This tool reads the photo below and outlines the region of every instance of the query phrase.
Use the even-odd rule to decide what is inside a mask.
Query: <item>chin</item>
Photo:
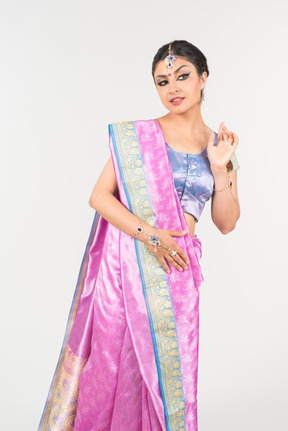
[[[183,114],[187,112],[191,108],[184,107],[186,108],[182,107],[179,107],[181,106],[175,107],[173,105],[173,107],[169,109],[171,113],[179,114]]]

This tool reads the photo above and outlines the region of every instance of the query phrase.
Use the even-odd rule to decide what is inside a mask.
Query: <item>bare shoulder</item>
[[[209,138],[211,134],[215,132],[213,129],[206,125],[204,126],[206,126],[205,133],[207,134],[208,138]]]

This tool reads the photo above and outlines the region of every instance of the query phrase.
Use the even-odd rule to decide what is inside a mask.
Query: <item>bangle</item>
[[[161,246],[167,248],[160,243],[159,238],[160,237],[155,234],[152,234],[152,235],[145,231],[144,232],[143,223],[141,219],[140,221],[140,225],[137,229],[137,232],[132,235],[136,237],[137,237],[138,234],[143,233],[147,236],[148,236],[148,242],[150,245],[154,245],[154,252],[158,251],[156,246]]]
[[[222,192],[223,191],[227,188],[231,188],[232,184],[232,181],[230,181],[230,177],[228,173],[228,183],[221,189],[215,189],[213,186],[213,190],[218,192]]]

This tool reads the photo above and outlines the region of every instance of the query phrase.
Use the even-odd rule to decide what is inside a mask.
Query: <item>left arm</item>
[[[229,175],[232,182],[232,188],[225,188],[225,190],[221,192],[214,191],[212,196],[211,209],[211,213],[212,219],[214,223],[223,234],[227,234],[235,228],[236,223],[240,216],[240,208],[237,191],[237,171],[232,171]],[[223,188],[228,181],[228,176],[226,167],[221,169],[211,168],[212,173],[214,177],[215,187],[217,189]]]
[[[237,191],[237,170],[229,173],[230,179],[232,183],[232,187],[227,187],[222,191],[214,191],[212,196],[211,211],[212,219],[214,223],[223,234],[227,234],[235,228],[236,223],[240,216],[240,208]],[[214,132],[211,136],[208,145],[208,157],[210,162],[210,166],[214,179],[214,185],[215,189],[222,189],[228,182],[228,174],[226,165],[231,158],[238,144],[238,136],[234,133],[230,132],[222,122],[219,129],[217,145],[214,145]]]

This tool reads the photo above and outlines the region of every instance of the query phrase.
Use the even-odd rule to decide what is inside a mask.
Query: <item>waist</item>
[[[184,212],[184,214],[188,228],[190,236],[193,237],[195,233],[196,221],[193,215],[192,215],[188,213]]]

